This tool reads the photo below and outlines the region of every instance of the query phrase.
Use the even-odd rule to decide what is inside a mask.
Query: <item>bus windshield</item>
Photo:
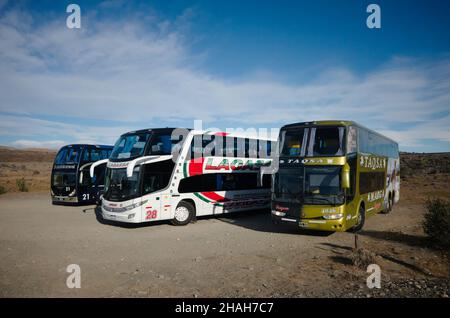
[[[121,136],[114,146],[110,159],[126,159],[138,157],[144,154],[145,147],[148,140],[151,134],[152,133],[142,133],[140,134],[135,134],[125,135]]]
[[[55,159],[55,164],[77,164],[79,161],[82,149],[82,147],[63,147],[58,153]]]
[[[344,204],[344,193],[340,185],[340,176],[341,166],[331,167],[305,167],[305,193],[304,204]]]
[[[300,200],[307,204],[315,205],[328,204],[344,204],[344,194],[340,184],[340,175],[341,167],[319,167],[308,167],[293,169],[280,169],[275,176],[274,183],[274,193],[275,199],[281,199]]]
[[[340,156],[344,155],[344,147],[343,147],[345,127],[327,126],[323,126],[321,127],[299,128],[282,130],[280,133],[280,150],[281,156],[294,157],[306,157],[335,156]]]
[[[126,169],[107,169],[105,181],[105,191],[103,196],[106,200],[115,201],[123,201],[131,199],[136,197],[140,195],[139,186],[139,181],[140,167],[136,167],[133,172],[133,174],[129,179],[127,176]]]
[[[147,132],[149,133],[129,134],[121,136],[114,146],[110,159],[130,159],[139,157],[145,155],[171,155],[172,145],[171,134],[162,134]]]
[[[52,185],[57,187],[70,186],[75,186],[76,182],[76,177],[77,177],[76,173],[56,172],[53,175],[53,180]]]

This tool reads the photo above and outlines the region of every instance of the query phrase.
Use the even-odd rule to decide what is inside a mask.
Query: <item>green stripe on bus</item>
[[[188,163],[189,162],[185,162],[183,168],[184,177],[188,177],[187,169]]]
[[[195,197],[196,196],[203,201],[209,203],[213,202],[211,201],[209,201],[209,200],[205,198],[197,192],[194,192]]]

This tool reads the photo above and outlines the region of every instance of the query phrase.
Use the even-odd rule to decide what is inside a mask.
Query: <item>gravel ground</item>
[[[292,226],[276,226],[271,223],[269,214],[263,211],[231,215],[225,218],[209,217],[183,227],[176,227],[166,223],[138,226],[127,226],[103,222],[96,214],[93,207],[74,207],[52,206],[48,193],[10,193],[0,196],[0,297],[368,297],[448,297],[449,290],[448,269],[448,252],[431,249],[427,244],[420,227],[421,217],[424,211],[422,205],[397,205],[392,214],[375,216],[368,219],[364,231],[359,234],[359,244],[375,254],[377,264],[382,268],[382,289],[368,289],[365,283],[369,273],[352,265],[351,259],[354,237],[352,233],[328,233],[304,232]],[[69,289],[66,285],[67,274],[66,269],[69,264],[78,264],[81,268],[81,289]]]

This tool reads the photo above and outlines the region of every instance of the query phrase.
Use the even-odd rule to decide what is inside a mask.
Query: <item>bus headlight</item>
[[[341,219],[343,216],[343,214],[333,214],[329,215],[324,215],[323,218],[328,220],[332,220]]]
[[[71,197],[75,196],[76,192],[75,188],[71,193],[70,192],[68,196]]]
[[[134,204],[129,205],[125,207],[117,208],[113,208],[106,205],[102,200],[102,208],[106,210],[106,211],[118,213],[125,212],[131,210],[144,204],[149,200],[145,200]]]

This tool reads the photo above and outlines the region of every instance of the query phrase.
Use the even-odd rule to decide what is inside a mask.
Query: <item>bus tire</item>
[[[195,215],[195,210],[194,206],[190,203],[185,201],[180,201],[176,209],[174,214],[174,218],[172,220],[172,224],[175,225],[179,226],[186,225],[191,222]]]
[[[361,204],[359,208],[357,222],[351,229],[352,232],[356,232],[360,231],[363,227],[365,222],[365,209],[363,205]]]

